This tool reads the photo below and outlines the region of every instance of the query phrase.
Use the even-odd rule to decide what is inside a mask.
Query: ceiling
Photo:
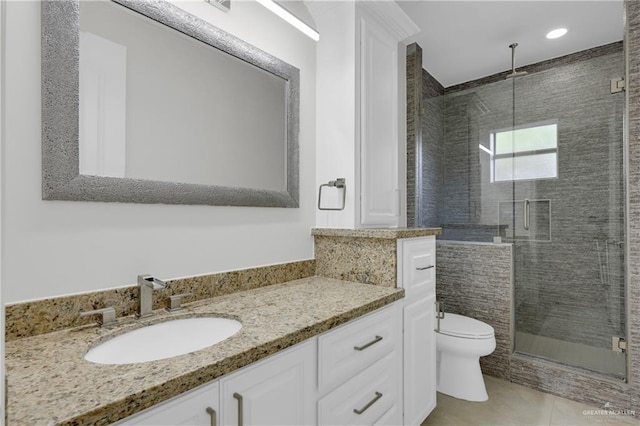
[[[511,51],[508,46],[515,41],[519,44],[516,50],[516,68],[530,64],[622,40],[623,36],[623,0],[580,1],[518,0],[489,1],[397,0],[400,6],[423,31],[410,38],[409,43],[416,41],[423,49],[423,67],[445,87],[469,81],[511,69]],[[570,31],[563,37],[553,40],[545,39],[546,32],[559,27],[565,27]]]

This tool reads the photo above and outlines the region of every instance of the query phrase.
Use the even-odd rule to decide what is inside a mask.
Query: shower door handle
[[[524,230],[529,230],[530,222],[530,203],[529,199],[525,199],[524,201],[523,210],[523,224]]]

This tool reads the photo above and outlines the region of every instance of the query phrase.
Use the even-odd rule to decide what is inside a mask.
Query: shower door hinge
[[[611,94],[621,92],[625,90],[625,82],[624,78],[620,77],[621,78],[615,78],[610,80],[611,88]]]
[[[622,353],[626,352],[627,348],[627,343],[625,339],[623,337],[613,336],[612,339],[612,350],[615,352],[622,352]]]

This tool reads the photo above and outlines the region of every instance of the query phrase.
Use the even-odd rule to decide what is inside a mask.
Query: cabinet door
[[[423,237],[398,240],[398,286],[405,288],[405,300],[412,301],[424,297],[435,295],[436,258],[435,251],[435,236]]]
[[[400,204],[398,156],[398,43],[380,23],[363,13],[360,23],[360,143],[361,225],[366,226],[398,226],[400,218]]]
[[[435,324],[435,295],[407,304],[404,309],[404,425],[420,425],[429,414],[436,407],[436,345],[434,328]]]
[[[309,425],[315,423],[316,351],[316,340],[313,339],[231,375],[227,378],[221,379],[221,391],[222,425],[242,425],[246,426],[257,425]]]
[[[150,408],[143,412],[120,421],[116,425],[121,426],[125,425],[130,426],[136,425],[151,426],[177,426],[181,425],[196,426],[217,426],[219,417],[219,382],[210,383]]]

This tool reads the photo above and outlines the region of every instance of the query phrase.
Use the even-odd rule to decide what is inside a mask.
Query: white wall
[[[203,1],[175,1],[180,7],[196,15],[299,68],[301,73],[300,130],[300,209],[156,205],[47,201],[41,201],[40,56],[40,7],[38,2],[6,2],[6,83],[3,89],[6,97],[6,154],[4,208],[4,261],[3,300],[7,303],[134,284],[136,275],[149,272],[162,278],[173,278],[313,258],[313,245],[310,230],[315,221],[315,42],[254,2],[234,1],[227,15]]]

